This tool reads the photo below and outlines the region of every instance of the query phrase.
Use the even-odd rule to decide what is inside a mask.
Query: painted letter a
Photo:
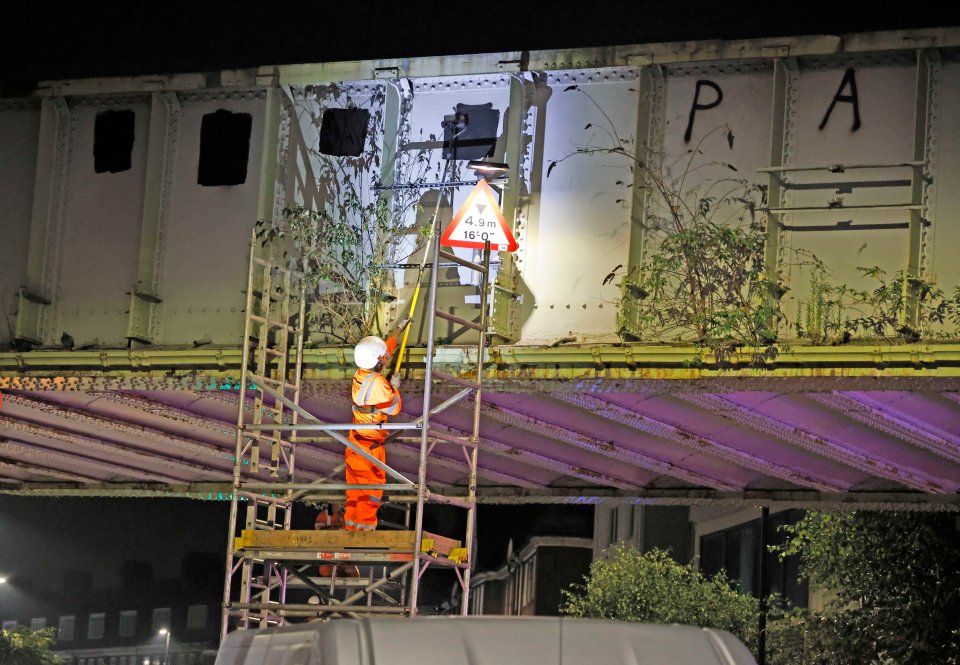
[[[847,68],[840,85],[829,106],[819,126],[820,131],[824,129],[837,102],[851,103],[853,106],[853,123],[850,131],[857,131],[861,125],[859,110],[859,103],[855,77],[855,70],[852,68]],[[850,94],[842,94],[848,85],[850,89]]]

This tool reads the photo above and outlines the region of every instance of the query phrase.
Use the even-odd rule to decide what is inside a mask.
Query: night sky
[[[901,29],[960,24],[960,10],[955,2],[929,3],[921,9],[914,3],[841,2],[820,0],[747,2],[651,0],[568,3],[535,1],[477,2],[315,2],[253,3],[192,0],[188,2],[19,2],[5,9],[0,43],[2,86],[6,95],[29,89],[35,80],[117,75],[142,75],[255,67],[261,65],[573,47],[724,38],[745,38],[807,34],[841,34],[860,31]]]

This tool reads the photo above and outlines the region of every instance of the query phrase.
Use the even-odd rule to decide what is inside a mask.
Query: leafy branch
[[[285,254],[288,265],[297,270],[308,298],[308,325],[313,336],[329,342],[352,343],[369,334],[382,334],[385,327],[385,304],[397,299],[393,267],[398,256],[413,254],[423,246],[425,235],[411,228],[411,220],[421,208],[419,190],[415,187],[392,190],[378,190],[380,169],[384,159],[381,137],[384,130],[385,87],[377,86],[368,99],[357,101],[340,86],[333,84],[308,89],[320,103],[320,110],[309,119],[319,128],[327,104],[335,102],[338,108],[366,108],[371,111],[366,143],[360,155],[353,157],[334,157],[321,153],[318,146],[311,146],[309,153],[313,165],[316,189],[311,204],[285,209],[277,225],[257,221],[257,236],[264,247],[270,245],[273,252],[285,246],[294,250]],[[408,183],[421,183],[440,166],[433,164],[426,150],[399,150],[394,170]],[[408,144],[411,98],[405,97],[401,106],[398,145]]]
[[[835,284],[829,281],[825,267],[821,266],[815,271],[811,281],[811,292],[809,300],[801,304],[796,328],[799,337],[808,337],[816,343],[844,343],[854,337],[912,342],[924,338],[948,336],[942,329],[945,324],[952,324],[955,331],[960,325],[960,287],[955,288],[952,295],[948,295],[934,281],[910,276],[909,284],[918,293],[919,315],[919,329],[915,330],[902,323],[901,313],[905,307],[904,290],[905,270],[890,276],[879,266],[857,267],[859,274],[875,283],[873,288],[856,289],[844,284]]]
[[[547,174],[570,158],[617,154],[625,159],[634,182],[616,181],[616,187],[642,189],[647,197],[644,219],[645,244],[654,249],[621,280],[620,335],[626,339],[665,338],[693,342],[711,350],[719,362],[724,364],[738,347],[745,345],[760,349],[752,358],[757,364],[776,356],[777,329],[783,318],[778,304],[785,288],[768,288],[764,270],[765,230],[756,213],[766,202],[766,186],[728,175],[695,180],[700,171],[713,170],[725,175],[739,173],[732,163],[706,159],[706,145],[722,137],[731,151],[735,142],[732,130],[724,125],[702,136],[696,144],[670,160],[664,152],[646,146],[636,147],[633,140],[620,137],[608,116],[590,95],[575,85],[565,90],[584,95],[601,113],[607,128],[601,128],[601,143],[582,146],[549,164]],[[771,301],[766,295],[772,292],[779,296]]]

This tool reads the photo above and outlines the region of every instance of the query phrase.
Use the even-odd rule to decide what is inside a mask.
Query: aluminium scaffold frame
[[[478,264],[441,249],[435,214],[432,238],[424,249],[431,257],[422,415],[412,421],[384,423],[378,429],[419,434],[419,465],[415,481],[375,458],[346,437],[354,423],[324,423],[299,405],[306,323],[306,298],[300,283],[298,316],[291,318],[295,272],[257,256],[256,232],[251,239],[244,332],[243,363],[241,372],[221,630],[223,637],[232,626],[238,629],[279,625],[291,618],[320,618],[377,614],[411,616],[418,614],[419,585],[425,571],[434,565],[453,569],[461,591],[460,614],[468,612],[476,508],[477,464],[483,369],[487,331],[491,249],[488,241]],[[380,489],[392,494],[384,496],[385,502],[407,503],[415,512],[413,532],[333,532],[351,537],[350,548],[334,544],[321,532],[291,532],[292,504],[318,494],[343,493],[349,485],[332,480],[346,468],[343,463],[322,478],[309,483],[296,483],[295,455],[297,446],[307,444],[321,433],[353,450],[384,471],[389,481],[382,485],[350,485],[351,489]],[[474,380],[433,370],[435,319],[439,316],[478,333]],[[438,269],[442,258],[480,274],[480,322],[469,321],[437,309]],[[469,467],[467,498],[448,497],[430,490],[427,483],[428,458],[437,443],[459,445]],[[456,506],[466,511],[465,541],[440,548],[435,542],[449,540],[423,531],[424,507],[427,502]],[[431,436],[430,419],[473,393],[472,431],[469,437]],[[343,558],[353,563],[381,565],[382,574],[369,573],[367,579],[335,578],[324,580],[308,577],[306,564]],[[287,603],[287,589],[292,577],[297,586],[309,588],[326,598],[325,604]],[[436,379],[460,388],[450,397],[434,407],[432,384]],[[261,448],[268,445],[271,482],[250,476],[261,471]],[[348,590],[342,600],[323,592],[325,584]],[[252,416],[246,393],[254,392]],[[384,591],[391,587],[398,591],[395,598]],[[241,502],[247,507],[241,516]]]

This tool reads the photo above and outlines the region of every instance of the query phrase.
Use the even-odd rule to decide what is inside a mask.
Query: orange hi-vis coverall
[[[353,424],[376,424],[388,422],[388,417],[400,413],[402,404],[400,394],[381,373],[369,369],[358,369],[354,376],[352,388],[353,410]],[[346,510],[344,520],[345,530],[374,530],[377,526],[377,512],[381,502],[383,490],[347,490]],[[345,452],[346,470],[346,483],[351,484],[385,484],[387,473],[348,447]],[[385,448],[383,444],[390,432],[382,429],[356,429],[349,432],[349,440],[361,447],[381,462],[385,462]]]

